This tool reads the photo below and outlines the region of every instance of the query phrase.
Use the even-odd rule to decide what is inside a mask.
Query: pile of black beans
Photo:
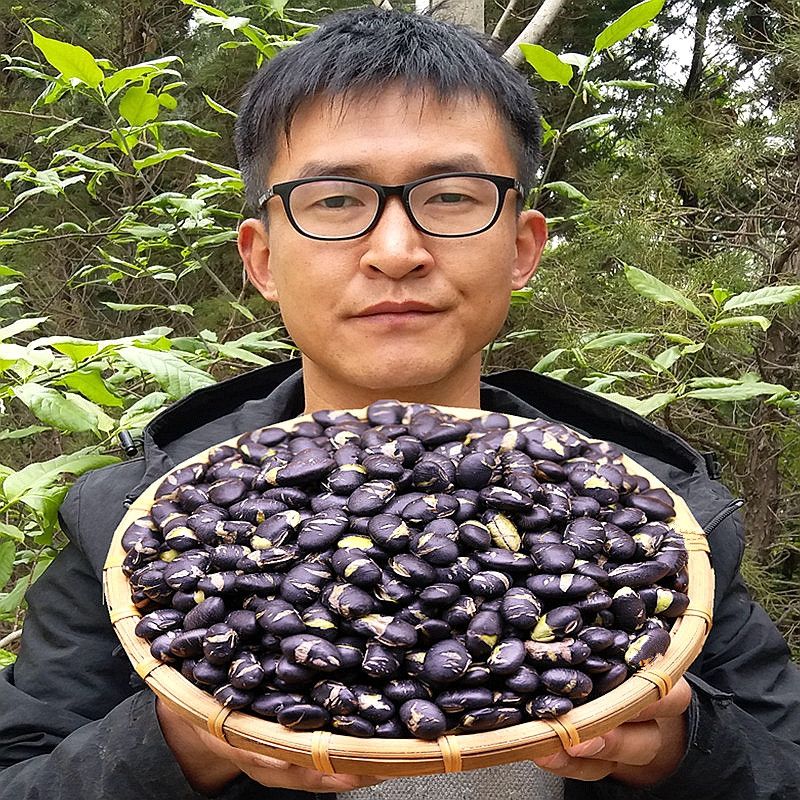
[[[324,729],[360,737],[436,737],[444,733],[479,732],[557,715],[609,691],[667,650],[671,623],[687,608],[687,556],[682,537],[666,523],[675,515],[669,493],[626,471],[616,446],[591,441],[560,424],[538,419],[511,426],[506,416],[492,412],[467,422],[430,406],[385,400],[372,403],[363,422],[348,412],[319,411],[290,430],[266,426],[210,451],[207,462],[178,468],[163,479],[149,515],[134,521],[122,536],[133,602],[143,615],[135,632],[151,643],[151,653],[232,709],[246,710],[296,730]]]

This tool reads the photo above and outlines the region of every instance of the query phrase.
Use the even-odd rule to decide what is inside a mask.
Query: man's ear
[[[537,269],[541,256],[547,241],[547,231],[546,220],[540,212],[534,210],[522,211],[517,220],[516,255],[512,271],[512,284],[514,289],[519,289],[525,286]]]
[[[278,302],[278,293],[270,265],[269,235],[264,225],[259,219],[249,218],[242,221],[239,225],[237,243],[240,256],[250,282],[254,285],[267,301]]]

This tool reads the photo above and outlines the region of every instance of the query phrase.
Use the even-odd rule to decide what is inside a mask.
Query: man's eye
[[[447,193],[440,193],[432,196],[428,202],[439,204],[454,204],[466,202],[469,200],[468,195],[460,193],[449,192]]]
[[[361,205],[359,199],[353,196],[343,195],[338,195],[334,196],[326,197],[319,201],[319,205],[328,209],[339,209]]]

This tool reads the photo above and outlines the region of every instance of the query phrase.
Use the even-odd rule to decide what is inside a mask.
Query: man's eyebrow
[[[359,177],[363,177],[365,171],[365,167],[355,163],[312,161],[306,163],[298,172],[296,178],[300,179],[309,177],[326,176]]]
[[[303,165],[296,175],[296,179],[321,176],[337,176],[370,179],[374,178],[374,172],[370,165],[364,163],[352,162],[310,161]],[[455,172],[487,172],[486,164],[478,157],[470,154],[466,154],[461,156],[449,157],[445,160],[420,163],[414,166],[409,180],[442,173]]]

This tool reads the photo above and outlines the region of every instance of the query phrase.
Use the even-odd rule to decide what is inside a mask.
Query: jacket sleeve
[[[130,666],[118,643],[103,606],[100,584],[81,552],[72,543],[63,550],[27,594],[29,604],[18,662],[0,673],[0,800],[143,800],[201,800],[204,796],[195,792],[187,782],[162,735],[155,712],[155,697],[149,690],[132,687]],[[282,793],[259,785],[242,775],[217,796],[221,800],[270,798],[274,800]]]
[[[595,797],[604,800],[786,800],[800,800],[800,670],[791,662],[788,647],[774,624],[760,606],[752,601],[739,573],[737,563],[715,609],[714,625],[700,657],[686,676],[693,688],[693,697],[688,716],[688,748],[681,763],[673,775],[647,791],[635,791],[610,780],[597,783],[593,794],[571,787],[566,797]]]

